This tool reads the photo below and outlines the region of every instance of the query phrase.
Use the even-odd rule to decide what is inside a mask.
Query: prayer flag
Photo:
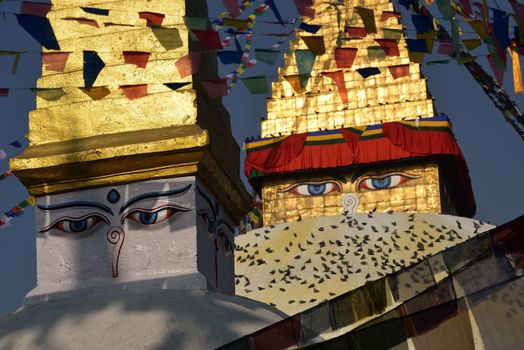
[[[377,33],[376,24],[375,25],[374,11],[371,9],[369,9],[361,7],[355,7],[363,22],[366,29],[367,33]]]
[[[426,46],[426,41],[423,39],[406,39],[406,43],[409,51],[412,52],[422,52],[427,53],[428,51],[427,44]]]
[[[192,31],[197,37],[202,47],[208,50],[221,50],[223,47],[220,38],[219,33],[215,31],[211,30],[198,30],[194,29],[190,31]]]
[[[524,22],[524,6],[523,4],[519,4],[516,0],[509,0],[509,2],[513,9],[519,22]]]
[[[64,72],[65,66],[67,62],[69,56],[69,52],[42,52],[41,55],[44,68],[49,71]]]
[[[336,85],[341,99],[345,105],[348,101],[348,94],[347,90],[345,86],[344,72],[341,70],[333,72],[322,72],[321,74],[330,78],[334,81]]]
[[[394,11],[383,11],[381,15],[381,21],[385,21],[391,18],[395,18],[400,19],[401,17],[401,13]]]
[[[428,53],[430,53],[432,52],[435,41],[435,39],[437,35],[437,31],[436,30],[432,30],[426,33],[417,33],[416,35],[416,39],[423,39],[426,41],[426,45],[428,49]]]
[[[520,58],[518,52],[515,50],[511,50],[512,65],[513,69],[512,70],[513,74],[514,90],[516,94],[520,94],[524,93],[522,79],[522,75],[520,62]]]
[[[234,27],[238,29],[248,29],[249,25],[249,23],[247,20],[243,20],[226,18],[222,21],[224,21],[224,25]],[[194,28],[197,29],[207,29],[205,28]]]
[[[466,14],[470,15],[472,14],[472,10],[471,5],[469,0],[459,0],[460,4],[461,4],[463,9]]]
[[[481,46],[481,42],[482,43],[480,39],[466,39],[461,41],[468,50],[469,51],[471,51]]]
[[[338,68],[351,68],[356,57],[356,56],[358,49],[356,48],[336,48],[335,51],[335,59],[337,67]]]
[[[388,69],[393,78],[396,79],[403,77],[409,76],[410,74],[410,65],[408,64],[403,64],[405,65],[401,65],[389,66]]]
[[[12,176],[12,172],[8,170],[6,171],[2,174],[0,176],[0,180],[2,180],[8,177]]]
[[[184,16],[183,19],[185,24],[187,28],[191,29],[206,30],[208,26],[208,18],[206,17],[192,17]],[[224,19],[225,23],[227,19]]]
[[[110,92],[109,88],[105,87],[93,87],[89,88],[80,88],[81,91],[87,95],[93,100],[99,100],[110,94]]]
[[[486,27],[484,22],[480,20],[467,20],[468,24],[472,27],[479,36],[480,38],[484,40],[489,38],[489,34],[487,32]]]
[[[444,19],[450,20],[452,19],[454,15],[454,11],[451,5],[451,4],[450,0],[436,0],[439,11],[442,13]]]
[[[79,24],[83,24],[91,26],[96,27],[98,28],[99,26],[96,20],[79,17],[66,17],[61,19],[71,21],[75,21]]]
[[[146,84],[142,84],[138,85],[123,85],[119,87],[123,90],[124,95],[130,100],[133,100],[138,99],[144,97],[148,95],[148,85]]]
[[[224,5],[224,6],[229,14],[233,17],[235,17],[239,16],[241,12],[238,4],[238,0],[222,0]]]
[[[292,75],[288,75],[284,76],[284,78],[291,85],[296,94],[301,94],[305,92],[305,87],[309,78],[309,76]]]
[[[348,34],[350,38],[362,38],[366,37],[368,33],[367,34],[366,28],[362,27],[356,27],[346,26],[345,29]]]
[[[266,63],[270,65],[275,65],[276,61],[277,58],[280,53],[281,52],[277,50],[263,49],[255,49],[255,56],[256,60],[262,62]]]
[[[305,31],[310,33],[315,34],[320,30],[321,26],[317,25],[313,25],[305,23],[302,22],[299,26],[299,28]]]
[[[295,52],[295,56],[299,75],[305,75],[310,76],[316,58],[310,50],[296,50]]]
[[[399,29],[395,29],[383,28],[383,33],[384,39],[393,39],[398,41],[402,36],[403,32],[403,30]]]
[[[369,68],[365,68],[357,69],[357,72],[365,79],[371,76],[376,75],[381,73],[380,69],[375,67],[367,67]]]
[[[218,97],[227,96],[228,94],[227,81],[225,80],[217,79],[219,80],[215,80],[205,81],[201,82],[202,85],[209,97],[213,99]]]
[[[0,229],[3,229],[9,226],[11,218],[4,214],[0,218]]]
[[[7,88],[0,88],[0,97],[8,97],[9,93],[9,89]]]
[[[509,18],[506,12],[496,9],[492,9],[493,13],[493,31],[495,36],[498,43],[504,50],[508,47],[510,43],[509,32],[508,30],[509,26]]]
[[[165,16],[164,14],[149,12],[139,12],[139,18],[144,19],[146,20],[146,24],[151,27],[155,26],[157,27],[161,26]]]
[[[241,62],[242,56],[242,52],[239,53],[239,52],[231,50],[226,50],[228,51],[221,51],[217,52],[217,55],[220,60],[222,64],[226,65],[231,64],[240,64]]]
[[[432,18],[431,16],[415,14],[411,16],[413,24],[415,28],[418,33],[425,33],[430,31],[430,29],[432,22]]]
[[[175,63],[181,77],[182,78],[195,74],[198,70],[199,65],[201,60],[201,52],[192,52],[178,59]]]
[[[455,56],[456,60],[460,62],[461,58],[461,51],[459,33],[459,24],[458,20],[454,19],[455,20],[450,20],[452,36],[452,41],[455,51]]]
[[[439,44],[439,48],[437,52],[439,54],[447,55],[451,55],[455,52],[455,48],[454,45],[448,42],[440,42]]]
[[[313,6],[313,1],[311,0],[293,0],[296,7],[298,11],[301,16],[310,17],[308,18],[314,19],[315,15],[315,9],[310,6]]]
[[[31,90],[35,92],[36,92],[37,96],[47,101],[56,101],[58,100],[66,94],[64,90],[60,88],[32,88]]]
[[[375,39],[375,40],[382,48],[386,54],[388,56],[392,57],[396,56],[400,56],[400,54],[398,44],[396,40],[392,39]]]
[[[266,94],[269,92],[267,79],[266,76],[254,76],[256,77],[251,77],[243,78],[241,79],[244,84],[247,88],[252,94]]]
[[[177,28],[173,28],[151,27],[152,31],[156,38],[160,43],[166,50],[173,50],[183,46],[183,43],[179,32]]]
[[[429,61],[426,63],[427,65],[444,64],[449,64],[451,62],[448,58],[447,60],[437,60]]]
[[[16,148],[21,148],[22,146],[21,142],[17,140],[14,141],[8,144]]]
[[[425,56],[425,53],[423,52],[413,52],[409,51],[408,54],[410,61],[412,62],[421,64],[422,63]]]
[[[101,9],[88,7],[81,7],[81,8],[84,12],[97,15],[108,16],[109,14],[109,10],[105,9]]]
[[[86,87],[92,87],[102,69],[105,67],[105,63],[101,59],[95,51],[83,51],[83,55],[84,67],[83,71],[84,85]]]
[[[386,54],[384,50],[381,46],[368,46],[367,51],[368,58],[373,59],[384,59],[386,56]]]
[[[7,155],[4,150],[0,149],[0,159],[4,159],[8,156]]]
[[[17,20],[21,27],[25,30],[36,40],[43,46],[47,49],[52,50],[61,50],[55,36],[51,25],[48,19],[43,17],[28,15],[16,14]]]
[[[51,11],[52,5],[49,3],[42,3],[26,1],[22,1],[20,11],[20,13],[26,15],[30,15],[42,17],[46,17],[49,12]]]
[[[315,55],[321,55],[325,54],[326,50],[325,48],[324,37],[322,36],[301,36],[302,40],[303,40],[310,51]]]
[[[147,52],[131,51],[123,51],[123,55],[125,63],[128,64],[133,64],[140,68],[144,68],[146,67],[151,54],[151,53]]]
[[[181,88],[190,84],[192,84],[189,82],[185,82],[181,83],[165,83],[163,84],[172,90],[175,91]]]

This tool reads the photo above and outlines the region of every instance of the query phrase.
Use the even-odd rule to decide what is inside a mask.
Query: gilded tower
[[[247,158],[245,173],[262,197],[264,226],[306,218],[356,211],[446,213],[472,217],[475,209],[466,166],[453,137],[449,118],[438,115],[419,65],[424,54],[409,52],[400,17],[389,0],[373,0],[357,1],[347,0],[331,4],[315,0],[308,13],[315,13],[314,18],[302,17],[306,30],[297,31],[297,39],[291,42],[291,52],[285,55],[284,66],[279,71],[279,78],[272,86],[272,96],[267,103],[267,119],[262,122],[260,138],[246,141]],[[433,31],[418,39],[432,38]]]

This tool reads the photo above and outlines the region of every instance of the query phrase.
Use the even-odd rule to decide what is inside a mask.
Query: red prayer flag
[[[39,3],[27,1],[22,1],[20,11],[21,14],[38,16],[41,17],[46,17],[48,13],[51,9],[52,5],[47,3]]]
[[[315,9],[310,6],[314,5],[312,0],[294,0],[295,5],[300,15],[303,16],[310,17],[308,18],[314,19],[315,15]]]
[[[454,45],[448,42],[440,42],[439,45],[438,54],[448,55],[452,55],[455,51],[455,49]]]
[[[394,77],[392,78],[397,79],[401,77],[409,76],[410,72],[410,67],[409,63],[404,65],[397,65],[388,67],[390,74]]]
[[[219,80],[221,79],[217,80],[203,81],[202,84],[206,92],[209,96],[210,98],[214,98],[222,96],[228,96],[227,80]]]
[[[147,52],[133,51],[124,51],[123,54],[125,63],[128,64],[133,64],[140,68],[145,68],[147,65],[151,53]]]
[[[385,52],[387,56],[400,56],[400,54],[397,40],[393,39],[375,39],[379,44]]]
[[[66,17],[61,19],[65,20],[76,21],[77,23],[82,24],[93,26],[98,28],[99,27],[97,21],[95,20],[85,18],[77,17]]]
[[[333,79],[336,85],[341,99],[345,105],[348,101],[348,95],[347,90],[345,86],[344,72],[340,70],[341,71],[331,72],[322,72],[321,74],[330,78]]]
[[[124,85],[120,86],[120,87],[127,98],[130,100],[138,99],[148,95],[147,84],[142,84],[140,85]]]
[[[352,27],[348,26],[345,28],[347,33],[348,33],[351,38],[362,38],[366,37],[368,33],[364,27]]]
[[[0,88],[0,97],[7,97],[9,93],[9,89],[7,88]]]
[[[199,65],[201,60],[201,52],[192,52],[178,59],[175,63],[181,77],[182,78],[195,74],[198,70]]]
[[[249,336],[250,349],[263,350],[284,349],[293,346],[297,346],[300,339],[300,316],[292,316],[256,332]]]
[[[241,14],[240,13],[239,5],[237,0],[222,0],[224,5],[226,9],[232,17],[236,17]]]
[[[69,52],[42,52],[41,55],[43,64],[46,70],[51,71],[59,72],[63,72],[69,56]]]
[[[383,11],[381,15],[381,21],[385,21],[389,19],[390,18],[395,18],[399,19],[401,18],[401,14],[395,11]]]
[[[199,41],[203,48],[210,50],[221,50],[223,47],[220,38],[219,33],[212,30],[202,30],[192,29],[192,31],[197,37]]]
[[[144,19],[146,20],[147,24],[147,26],[161,26],[164,18],[166,18],[164,14],[149,12],[139,12],[139,18]]]
[[[338,68],[351,68],[354,61],[355,60],[358,49],[356,48],[336,48],[335,51],[335,59],[337,67]]]

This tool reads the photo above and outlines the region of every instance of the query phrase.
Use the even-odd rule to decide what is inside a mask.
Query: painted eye
[[[152,225],[160,223],[168,219],[178,212],[185,211],[189,210],[181,208],[169,206],[170,207],[163,207],[159,209],[158,208],[151,210],[141,209],[137,209],[132,211],[124,217],[130,219],[133,221],[143,225]]]
[[[85,232],[87,231],[99,223],[103,221],[107,223],[107,219],[103,218],[102,216],[89,214],[91,215],[79,218],[71,218],[69,217],[65,218],[61,218],[46,228],[40,231],[42,232],[46,232],[52,229],[56,229],[63,232],[76,234]]]
[[[295,185],[288,189],[283,191],[303,196],[313,196],[324,195],[335,192],[341,192],[340,185],[335,182],[324,182],[320,183],[313,183],[299,184]]]
[[[377,177],[371,177],[365,178],[359,181],[357,187],[359,191],[370,190],[380,190],[392,188],[396,187],[410,180],[418,178],[418,176],[413,176],[399,173],[397,174],[391,174],[383,176]]]

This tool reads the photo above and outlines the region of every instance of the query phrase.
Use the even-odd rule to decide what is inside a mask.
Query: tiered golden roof
[[[42,75],[37,84],[38,88],[62,88],[65,93],[61,98],[52,100],[37,97],[37,107],[29,116],[29,146],[22,155],[11,161],[11,168],[33,195],[39,195],[167,177],[198,174],[208,181],[239,219],[249,206],[249,198],[239,179],[239,149],[231,134],[229,115],[219,99],[209,100],[198,81],[217,78],[217,62],[214,54],[203,52],[200,68],[195,75],[182,78],[175,64],[177,59],[199,49],[196,42],[192,41],[184,21],[185,17],[207,17],[207,7],[204,0],[119,0],[110,2],[99,0],[54,0],[47,16],[62,52],[68,52],[69,56],[63,72],[48,71],[43,64]],[[105,64],[92,87],[105,87],[110,94],[101,99],[94,100],[81,89],[84,85],[84,51],[95,51]],[[124,62],[123,51],[136,51],[150,53],[149,62],[142,68]],[[147,96],[130,100],[123,93],[122,86],[147,84]],[[161,28],[152,29],[138,13],[150,12],[164,15]],[[170,30],[170,39],[176,39],[178,45],[164,45],[158,33]],[[101,16],[84,11],[81,6],[109,10],[109,16]],[[175,91],[171,90],[165,83],[190,83]],[[90,20],[92,24],[80,23],[82,19]]]
[[[345,0],[345,6],[338,6],[341,16],[340,25],[337,20],[337,9],[327,2],[315,0],[313,8],[317,11],[314,20],[302,19],[309,24],[320,25],[321,29],[315,35],[301,30],[297,32],[297,40],[291,41],[291,53],[285,55],[285,65],[279,71],[279,80],[272,85],[272,96],[267,105],[267,119],[262,124],[262,137],[268,137],[272,135],[297,133],[364,125],[390,121],[397,121],[405,118],[430,117],[435,114],[432,100],[427,91],[426,80],[421,76],[419,64],[411,62],[404,37],[400,38],[398,44],[400,53],[398,57],[372,58],[368,57],[368,48],[380,46],[375,40],[385,38],[384,29],[403,29],[402,25],[396,17],[381,21],[382,11],[395,11],[390,0]],[[352,69],[344,69],[345,83],[348,93],[348,104],[344,105],[339,96],[337,88],[333,80],[320,74],[324,72],[337,71],[334,55],[340,30],[344,31],[344,26],[365,27],[362,20],[356,9],[357,6],[373,10],[377,33],[370,33],[362,39],[343,40],[341,47],[359,48]],[[301,38],[307,36],[323,36],[326,49],[326,53],[317,57],[305,93],[297,94],[283,76],[299,74],[294,50],[309,49]],[[394,79],[387,67],[409,64],[410,72],[409,76]],[[355,70],[369,67],[378,67],[382,73],[365,79]]]

